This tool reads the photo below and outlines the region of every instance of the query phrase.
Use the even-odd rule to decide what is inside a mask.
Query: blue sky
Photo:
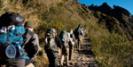
[[[126,9],[133,15],[133,0],[80,0],[78,1],[82,4],[91,5],[92,4],[96,5],[100,5],[104,2],[107,2],[110,6],[117,5],[122,7]]]

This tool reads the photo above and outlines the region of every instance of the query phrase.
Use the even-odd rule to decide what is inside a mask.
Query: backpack
[[[68,44],[69,40],[70,36],[69,38],[69,33],[65,31],[62,31],[59,36],[60,41],[62,45],[60,45],[64,48],[68,48],[70,46]]]
[[[23,35],[25,31],[23,26],[17,26],[19,27],[12,25],[14,26],[8,27],[2,27],[0,30],[0,44],[4,49],[5,47],[5,49],[2,50],[5,50],[6,48],[7,46],[8,48],[8,45],[13,45],[17,48],[15,49],[18,49],[18,53],[20,53],[17,55],[20,55],[21,51],[19,51],[23,48],[19,49],[18,47],[19,45],[21,47],[23,44],[23,39],[22,35]],[[3,31],[3,29],[4,29],[4,30]],[[20,32],[20,30],[21,30],[21,31]],[[9,58],[9,57],[8,56],[8,58]]]
[[[6,50],[7,47],[7,51],[9,51],[12,49],[9,49],[14,47],[10,46],[12,47],[8,47],[8,45],[12,45],[15,46],[16,50],[17,48],[16,52],[17,50],[17,55],[15,56],[20,55],[21,52],[18,50],[20,50],[18,46],[20,46],[20,48],[23,43],[23,37],[22,36],[25,32],[24,26],[22,25],[17,25],[12,23],[14,23],[12,19],[12,17],[17,17],[18,15],[14,13],[11,13],[7,12],[1,16],[0,19],[0,25],[1,23],[0,28],[0,44],[2,48],[2,49],[5,51],[1,53],[6,53],[7,55],[8,52],[7,53]],[[9,58],[11,57],[8,57],[9,55],[6,57]]]

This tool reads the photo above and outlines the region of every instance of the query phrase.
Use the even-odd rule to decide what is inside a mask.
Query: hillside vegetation
[[[91,40],[93,45],[92,46],[93,51],[96,57],[97,63],[99,66],[100,67],[132,67],[133,65],[133,32],[132,34],[133,29],[133,25],[132,16],[130,16],[130,13],[126,12],[120,14],[120,17],[115,16],[118,10],[117,11],[118,8],[116,6],[116,12],[111,9],[110,10],[110,11],[104,12],[104,10],[106,11],[106,9],[102,9],[100,7],[96,6],[88,6],[82,5],[76,2],[76,0],[0,0],[0,14],[2,14],[7,11],[12,11],[17,12],[21,14],[28,20],[32,21],[34,24],[35,31],[39,34],[40,41],[40,45],[43,49],[44,41],[44,34],[47,28],[53,27],[57,29],[60,33],[61,30],[69,30],[74,28],[77,27],[78,24],[82,24],[86,26],[87,31],[87,35]],[[46,52],[41,51],[43,52],[39,52],[39,54],[36,58],[35,61],[35,65],[38,67],[46,67],[48,63],[47,57],[41,56]],[[110,12],[113,11],[111,14],[107,12]]]

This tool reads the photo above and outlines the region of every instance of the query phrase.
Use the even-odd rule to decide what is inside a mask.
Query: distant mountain
[[[85,10],[85,8],[88,9],[93,13],[94,13],[95,17],[97,17],[99,19],[99,23],[104,23],[110,32],[113,31],[117,31],[118,33],[118,31],[122,33],[127,35],[127,36],[131,41],[133,38],[133,33],[131,33],[133,30],[133,21],[132,23],[133,19],[133,15],[132,17],[131,14],[129,11],[122,7],[114,5],[113,8],[108,5],[107,3],[103,3],[103,4],[99,6],[93,5],[87,6],[83,4],[81,5]]]

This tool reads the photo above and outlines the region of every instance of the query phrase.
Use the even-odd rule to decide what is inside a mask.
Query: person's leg
[[[61,60],[62,52],[60,48],[58,51],[58,60],[59,66],[61,64]]]
[[[79,51],[80,49],[80,39],[78,38],[77,50]]]
[[[71,60],[73,51],[73,45],[71,44],[69,48],[69,60]]]
[[[79,45],[78,49],[81,50],[81,46],[83,43],[83,36],[79,36],[79,40],[78,43],[79,41],[78,45]]]
[[[55,53],[56,58],[55,59],[55,63],[57,67],[59,66],[59,54],[57,53]]]
[[[66,64],[68,67],[69,63],[69,56],[70,52],[69,54],[69,48],[67,48],[67,55],[65,56],[66,58]]]
[[[72,45],[69,49],[69,60],[71,60],[72,56]]]
[[[78,39],[75,40],[74,51],[78,50]]]
[[[58,59],[57,55],[59,55],[55,52],[54,51],[52,57],[51,55],[50,64],[53,65],[49,67],[58,67]]]
[[[61,57],[61,66],[63,66],[65,58],[65,56],[63,54]]]
[[[49,67],[54,67],[55,65],[55,59],[54,55],[52,51],[48,51],[47,54],[49,61]]]

